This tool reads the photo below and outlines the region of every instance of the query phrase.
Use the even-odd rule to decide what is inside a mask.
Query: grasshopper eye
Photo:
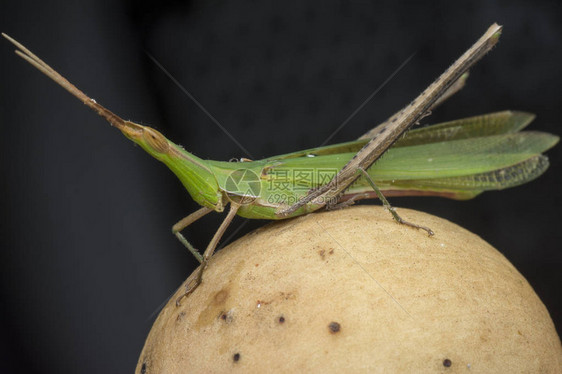
[[[147,144],[157,152],[161,153],[165,153],[169,150],[169,145],[168,141],[162,134],[155,130],[147,127],[145,127],[143,133],[143,137]]]

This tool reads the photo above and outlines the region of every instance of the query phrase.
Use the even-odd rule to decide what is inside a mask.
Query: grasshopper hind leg
[[[335,203],[336,204],[327,204],[326,206],[326,210],[339,210],[354,205],[357,200],[359,200],[370,197],[369,196],[369,194],[366,193],[360,194],[355,195],[347,200]]]

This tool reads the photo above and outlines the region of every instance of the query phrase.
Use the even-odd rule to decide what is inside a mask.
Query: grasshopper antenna
[[[17,47],[16,54],[25,60],[54,81],[96,112],[102,117],[106,119],[112,126],[122,130],[131,128],[131,122],[126,121],[103,106],[99,104],[76,87],[33,53],[20,43],[3,32],[1,35]]]

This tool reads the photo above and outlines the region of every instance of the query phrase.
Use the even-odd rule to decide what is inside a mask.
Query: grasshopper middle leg
[[[406,221],[399,216],[396,212],[394,208],[393,208],[369,175],[363,168],[359,167],[358,169],[366,179],[373,189],[385,207],[389,210],[393,217],[398,223],[406,225],[415,228],[425,230],[429,236],[433,236],[434,232],[428,227],[423,226]]]

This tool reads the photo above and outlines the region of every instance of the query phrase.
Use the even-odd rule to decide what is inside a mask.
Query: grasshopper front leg
[[[176,299],[176,305],[179,306],[182,299],[187,296],[196,289],[202,280],[203,273],[208,265],[208,261],[212,256],[220,240],[236,214],[240,206],[235,203],[231,203],[227,217],[226,217],[208,245],[201,259],[201,263],[196,271],[196,275],[189,281],[187,283],[185,287],[185,293]],[[184,219],[185,221],[189,216]],[[198,255],[200,254],[196,251]]]
[[[172,228],[172,232],[178,239],[190,252],[201,264],[203,260],[203,258],[199,252],[193,247],[181,233],[181,231],[187,227],[207,214],[213,211],[211,208],[203,207],[187,216],[175,224],[174,224]]]

